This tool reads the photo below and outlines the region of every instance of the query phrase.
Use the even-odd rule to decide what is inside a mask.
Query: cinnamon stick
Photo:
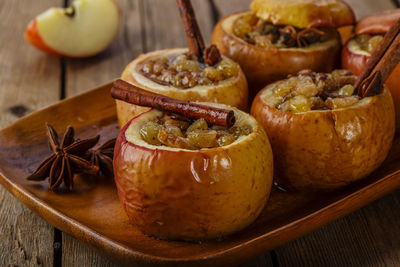
[[[229,128],[235,123],[234,111],[230,110],[207,106],[187,101],[182,101],[159,94],[144,90],[136,86],[122,80],[118,79],[113,84],[111,91],[112,97],[132,104],[150,107],[178,114],[191,119],[198,119],[203,118],[210,124],[223,126]]]
[[[199,27],[196,20],[192,5],[190,0],[176,0],[179,8],[180,14],[184,28],[185,33],[187,42],[188,43],[189,53],[196,56],[200,62],[204,62],[203,53],[205,46]]]
[[[382,92],[383,85],[399,62],[400,62],[400,20],[398,20],[389,30],[386,34],[376,50],[371,56],[367,62],[367,64],[355,84],[357,94],[361,97],[371,96],[376,95]]]

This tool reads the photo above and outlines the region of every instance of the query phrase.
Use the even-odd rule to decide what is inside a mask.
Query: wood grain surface
[[[0,127],[4,127],[24,115],[57,101],[59,97],[60,70],[59,59],[44,55],[29,46],[23,38],[23,32],[30,19],[50,5],[54,4],[54,0],[42,0],[26,8],[27,1],[0,1],[0,15],[3,19],[0,22],[1,39],[0,44],[0,113]],[[53,237],[54,231],[52,226],[26,208],[1,186],[0,189],[0,266],[12,265],[19,266],[36,266],[40,265],[49,266],[53,265]]]
[[[174,0],[116,0],[123,11],[122,27],[117,39],[110,48],[94,58],[75,60],[62,60],[42,53],[29,46],[23,39],[23,31],[31,18],[48,7],[55,5],[62,6],[65,1],[40,0],[34,1],[12,0],[0,1],[0,30],[1,34],[0,51],[0,108],[1,112],[0,127],[8,125],[22,116],[56,101],[64,96],[68,97],[109,81],[117,77],[128,62],[144,51],[185,45],[185,40]],[[287,244],[271,252],[254,259],[242,266],[398,266],[400,262],[400,190],[393,193],[358,211],[293,242]],[[0,187],[0,266],[52,266],[60,263],[64,266],[118,266],[104,256],[84,246],[73,238],[60,233],[61,239],[52,226],[31,212]],[[208,43],[217,14],[226,15],[235,11],[247,9],[250,0],[192,0],[204,38]],[[375,11],[394,7],[395,0],[347,0],[354,8],[358,18]],[[62,248],[53,253],[54,241],[62,243]]]

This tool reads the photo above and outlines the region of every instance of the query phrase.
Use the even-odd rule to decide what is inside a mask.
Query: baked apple
[[[70,8],[51,8],[36,17],[29,25],[25,32],[25,37],[28,42],[44,52],[60,56],[76,58],[92,56],[99,53],[108,47],[115,38],[118,31],[120,20],[120,14],[118,6],[114,0],[74,0]]]
[[[214,44],[206,48],[190,0],[177,0],[178,5],[188,45],[188,49],[171,49],[152,52],[142,55],[128,65],[120,78],[140,88],[180,100],[214,102],[230,105],[242,109],[246,109],[248,102],[248,91],[246,78],[239,65],[227,57],[222,57],[217,47]],[[132,118],[150,109],[117,100],[116,100],[118,120],[121,128]]]
[[[360,75],[362,70],[366,65],[367,61],[383,39],[383,36],[396,21],[400,19],[400,9],[396,9],[394,10],[390,10],[370,15],[360,20],[357,25],[355,30],[356,36],[347,42],[342,51],[342,67],[350,70],[357,75]],[[394,101],[396,113],[396,118],[400,118],[400,65],[397,66],[386,82],[386,85],[391,92]],[[396,119],[396,130],[400,130],[400,120]]]
[[[159,238],[177,240],[198,240],[215,238],[228,235],[245,227],[255,220],[267,201],[272,186],[273,162],[272,153],[268,138],[260,124],[251,116],[235,108],[217,104],[207,104],[233,110],[236,118],[235,124],[229,128],[208,124],[204,119],[190,120],[184,117],[152,109],[132,119],[121,131],[116,142],[114,158],[114,174],[119,197],[131,222],[145,234]]]
[[[140,56],[129,64],[125,69],[122,75],[121,79],[144,89],[178,99],[190,101],[200,101],[217,102],[233,106],[243,110],[247,107],[248,99],[247,83],[246,78],[239,65],[230,59],[223,56],[220,61],[214,65],[210,66],[205,63],[200,63],[196,58],[189,54],[187,49],[181,49],[170,49],[151,52]],[[119,122],[122,127],[132,118],[144,112],[149,110],[149,108],[139,106],[116,100],[117,112]]]
[[[259,92],[255,99],[251,108],[251,113],[264,127],[270,139],[274,155],[276,181],[282,187],[291,190],[330,190],[344,186],[365,177],[378,167],[386,157],[393,141],[395,121],[393,101],[389,90],[385,88],[381,94],[369,97],[360,98],[355,94],[353,85],[357,79],[349,70],[336,70],[329,74],[320,73],[304,70],[296,76],[269,85]]]
[[[355,19],[352,9],[342,1],[327,0],[254,0],[250,6],[251,11],[237,13],[227,16],[219,21],[214,30],[211,42],[217,45],[223,55],[229,57],[240,64],[247,78],[249,85],[249,94],[254,97],[257,92],[268,83],[285,78],[290,74],[294,74],[303,69],[311,69],[317,71],[328,72],[335,68],[339,63],[341,44],[340,36],[336,27],[354,24]]]

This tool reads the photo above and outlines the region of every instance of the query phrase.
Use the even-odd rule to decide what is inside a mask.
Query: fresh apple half
[[[386,87],[380,95],[364,98],[355,104],[341,108],[329,110],[312,110],[304,112],[294,113],[290,111],[283,111],[272,105],[271,98],[275,89],[279,82],[267,86],[261,90],[254,100],[251,109],[251,113],[263,126],[271,142],[274,155],[275,170],[277,183],[286,189],[298,191],[312,191],[331,190],[348,185],[367,176],[379,166],[386,157],[391,147],[395,128],[395,117],[393,101],[390,92]]]
[[[248,125],[253,129],[248,135],[239,137],[235,142],[225,146],[195,150],[173,148],[166,146],[151,145],[142,139],[139,131],[146,122],[152,121],[161,116],[162,112],[155,110],[148,111],[132,119],[121,131],[116,143],[114,155],[114,175],[119,197],[131,223],[135,225],[145,234],[163,239],[198,240],[215,238],[227,235],[242,229],[254,221],[260,213],[269,197],[273,176],[273,159],[269,140],[262,127],[255,119],[248,114],[231,107],[224,105],[207,103],[205,104],[234,110],[236,119],[235,126]]]
[[[189,51],[185,48],[177,48],[173,49],[158,50],[141,55],[130,63],[124,70],[120,78],[146,90],[161,94],[181,100],[192,101],[212,102],[225,104],[236,107],[242,110],[246,110],[248,103],[248,90],[246,77],[238,64],[224,56],[223,59],[227,60],[236,66],[238,70],[237,75],[228,79],[218,82],[218,84],[204,85],[200,85],[187,89],[182,89],[169,85],[164,85],[157,83],[141,74],[137,69],[138,65],[148,60],[156,59],[162,57],[167,57],[181,55]],[[116,100],[118,120],[121,128],[132,118],[144,112],[149,110],[149,108],[139,106]]]
[[[118,7],[114,0],[75,0],[69,8],[51,8],[36,17],[29,25],[25,32],[25,37],[28,42],[44,52],[60,56],[75,58],[88,57],[99,53],[108,47],[115,38],[118,31],[120,20],[120,12]]]

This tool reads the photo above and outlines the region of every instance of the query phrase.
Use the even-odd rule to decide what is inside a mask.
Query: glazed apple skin
[[[342,51],[342,68],[350,70],[356,75],[360,75],[364,67],[365,67],[370,56],[364,54],[358,53],[349,47],[352,41],[351,39],[349,42],[347,42]],[[400,68],[400,64],[398,64],[389,77],[385,84],[390,91],[394,102],[396,118],[396,131],[398,132],[400,129]]]
[[[262,127],[252,118],[254,123],[253,132],[248,138],[237,143],[224,147],[196,151],[184,150],[170,150],[160,147],[156,148],[146,147],[128,141],[125,134],[132,123],[147,117],[156,111],[152,110],[136,117],[124,127],[117,140],[114,155],[114,174],[120,200],[132,224],[136,225],[144,234],[164,239],[175,240],[197,240],[210,239],[228,235],[241,229],[253,222],[262,210],[269,196],[272,184],[273,168],[272,151],[267,137]]]
[[[389,90],[385,89],[381,95],[372,97],[368,103],[343,109],[320,111],[312,111],[301,113],[284,112],[269,106],[263,101],[261,96],[268,86],[256,96],[251,109],[251,113],[264,127],[270,139],[274,154],[275,170],[275,178],[278,184],[284,188],[294,191],[309,191],[332,190],[349,184],[365,177],[378,167],[386,157],[393,141],[395,120],[393,102]]]
[[[358,22],[355,29],[355,33],[358,35],[366,33],[367,34],[379,34],[386,33],[390,28],[396,20],[400,19],[400,9],[394,9],[390,10],[387,10],[370,15],[363,18]]]
[[[142,62],[146,59],[160,55],[174,54],[187,52],[188,50],[184,48],[176,48],[174,49],[160,50],[140,55],[126,67],[121,76],[121,79],[138,86],[146,90],[161,94],[181,100],[190,101],[198,101],[220,103],[226,104],[244,110],[248,107],[248,89],[247,80],[243,72],[240,68],[237,77],[228,81],[215,86],[209,86],[209,90],[199,89],[200,85],[189,89],[177,89],[171,86],[164,86],[156,83],[137,73],[135,69],[138,63]],[[129,120],[138,115],[149,110],[149,108],[139,106],[116,100],[117,115],[120,127],[122,128]]]
[[[355,22],[355,15],[352,9],[345,1],[309,0],[298,0],[294,1],[280,0],[253,0],[249,8],[260,18],[264,20],[271,21],[275,24],[280,25],[292,25],[299,28],[316,27],[339,27],[354,24]]]
[[[216,26],[212,35],[211,43],[215,44],[219,49],[222,54],[230,58],[239,64],[246,75],[249,86],[249,94],[251,99],[256,95],[259,90],[269,83],[286,78],[290,74],[295,74],[304,69],[309,69],[320,72],[330,72],[338,66],[340,57],[341,45],[341,41],[340,36],[336,30],[332,30],[333,39],[323,47],[318,47],[312,46],[302,49],[297,48],[281,49],[270,49],[262,48],[249,44],[232,33],[232,26],[234,21],[239,17],[250,12],[240,12],[228,16],[220,20]]]

